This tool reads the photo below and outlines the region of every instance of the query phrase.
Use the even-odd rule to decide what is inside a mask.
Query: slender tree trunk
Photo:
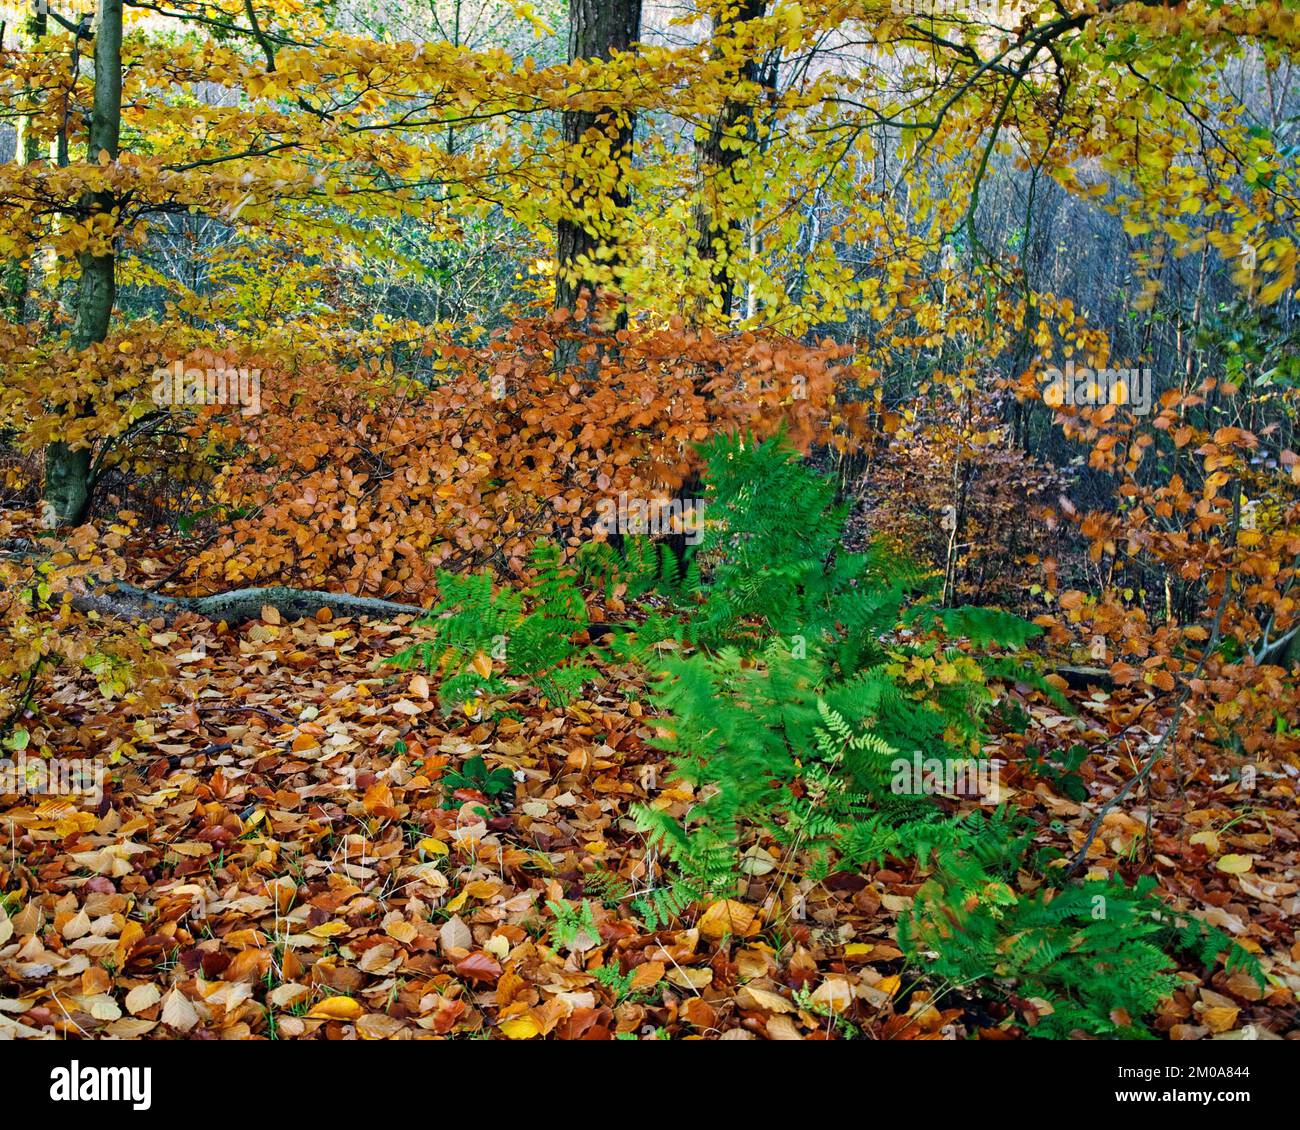
[[[16,324],[26,321],[27,301],[30,285],[31,255],[25,259],[20,257],[10,260],[6,267],[3,284],[5,311]],[[20,167],[33,164],[41,155],[30,116],[22,116],[17,123],[14,163]],[[20,26],[18,38],[20,49],[30,49],[38,45],[47,33],[48,17],[39,5],[34,5],[32,12]]]
[[[695,216],[697,257],[709,273],[710,289],[696,298],[695,319],[701,322],[710,305],[716,302],[724,319],[730,316],[734,307],[735,281],[732,260],[744,241],[744,226],[739,216],[726,214],[728,192],[737,186],[737,166],[746,151],[735,142],[742,135],[752,138],[754,107],[749,101],[729,98],[714,118],[707,134],[695,142],[699,181]],[[738,7],[729,11],[727,19],[715,28],[715,43],[724,44],[737,25],[764,16],[767,0],[742,0]],[[760,60],[748,54],[735,63],[736,77],[747,83],[760,83],[762,71]]]
[[[98,0],[94,45],[94,93],[88,145],[88,162],[98,163],[104,153],[109,161],[118,158],[121,115],[123,0]],[[116,254],[111,248],[102,254],[85,251],[78,257],[81,269],[72,337],[72,347],[80,352],[107,339],[116,295]],[[74,524],[83,518],[89,506],[91,487],[91,449],[87,446],[75,448],[60,440],[46,447],[44,496],[51,519],[58,524]],[[111,213],[117,202],[111,191],[87,193],[80,202],[80,211],[91,216]]]
[[[594,311],[597,290],[590,276],[597,265],[609,263],[617,277],[620,257],[609,230],[595,225],[594,216],[610,216],[614,224],[630,203],[626,177],[631,164],[636,115],[628,111],[565,111],[562,116],[562,136],[567,150],[575,151],[592,130],[604,134],[610,141],[609,153],[614,164],[608,186],[581,181],[572,187],[574,212],[586,213],[584,219],[561,217],[557,226],[556,308],[578,309],[580,303],[585,305],[585,323]],[[609,59],[614,51],[630,51],[640,35],[641,0],[569,0],[569,60]],[[578,341],[563,341],[557,349],[557,367],[572,363],[576,358]],[[606,199],[612,206],[612,211],[601,206]]]

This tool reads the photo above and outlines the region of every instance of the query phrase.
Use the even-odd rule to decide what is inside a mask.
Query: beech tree
[[[740,257],[745,221],[738,213],[737,193],[745,179],[738,167],[756,141],[755,103],[763,92],[774,89],[780,49],[774,46],[763,59],[758,57],[756,44],[763,40],[752,33],[744,39],[745,25],[765,15],[767,0],[744,0],[738,5],[726,4],[715,17],[710,52],[724,60],[730,72],[727,82],[734,90],[694,142],[700,168],[699,202],[696,218],[696,255],[707,267],[709,288],[697,298],[697,315],[715,303],[724,321],[732,315],[736,283],[733,262]]]
[[[628,181],[636,128],[636,114],[631,108],[595,107],[588,109],[566,109],[562,114],[562,139],[569,152],[560,189],[567,196],[557,227],[556,307],[575,309],[580,301],[593,308],[599,288],[620,289],[627,207],[630,201]],[[611,59],[616,53],[632,52],[640,34],[642,0],[569,0],[569,60],[574,63]]]
[[[117,294],[114,211],[119,201],[110,187],[87,188],[73,214],[89,234],[88,245],[78,251],[80,276],[74,301],[75,312],[70,346],[80,352],[106,341]],[[98,0],[93,29],[93,100],[87,137],[87,162],[105,168],[118,159],[121,123],[123,0]],[[77,523],[84,517],[91,493],[91,449],[87,446],[72,447],[66,440],[56,440],[45,448],[45,498],[55,524]],[[69,409],[78,412],[75,402]]]

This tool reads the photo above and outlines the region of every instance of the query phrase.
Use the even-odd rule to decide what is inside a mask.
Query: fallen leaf
[[[361,1004],[353,998],[344,996],[333,996],[320,1001],[311,1008],[307,1014],[307,1019],[321,1019],[345,1021],[355,1020],[363,1014],[364,1010]]]
[[[1230,874],[1243,874],[1250,871],[1253,865],[1253,859],[1250,855],[1234,854],[1221,855],[1216,864],[1218,870]]]
[[[743,937],[748,934],[755,921],[756,913],[754,909],[734,900],[722,900],[712,904],[700,919],[698,926],[701,935],[712,940],[719,940],[725,936]]]
[[[503,1022],[498,1026],[500,1031],[510,1039],[516,1040],[530,1039],[540,1034],[541,1027],[531,1015],[527,1014],[520,1017]]]
[[[164,1000],[160,1019],[164,1025],[182,1033],[187,1033],[199,1023],[200,1017],[194,1005],[179,989],[173,988]]]
[[[127,995],[124,1002],[126,1008],[132,1015],[136,1015],[152,1007],[161,999],[161,992],[156,984],[148,983],[134,987]]]

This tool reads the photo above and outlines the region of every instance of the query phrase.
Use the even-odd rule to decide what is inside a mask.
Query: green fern
[[[661,812],[639,811],[638,818],[694,889],[710,897],[731,892],[739,881],[738,860],[745,843],[762,835],[806,854],[814,874],[836,866],[856,866],[905,847],[909,827],[920,827],[932,841],[934,814],[923,799],[895,796],[889,766],[894,755],[965,759],[981,732],[981,718],[995,700],[979,660],[934,639],[899,640],[898,629],[943,617],[933,604],[929,577],[882,545],[858,555],[841,550],[845,508],[835,503],[833,483],[805,468],[780,436],[763,444],[730,436],[706,446],[707,520],[696,562],[702,562],[703,587],[693,601],[677,607],[683,640],[695,650],[661,659],[648,647],[620,642],[659,673],[651,694],[672,736],[658,743],[672,755],[676,775],[698,789],[687,823],[674,827]],[[963,608],[950,621],[990,653],[998,636],[1015,649],[1039,630],[1008,614]],[[956,673],[924,692],[905,683],[901,673],[914,658]],[[645,551],[632,547],[629,564],[645,568]],[[653,625],[655,638],[668,635],[666,622]]]
[[[632,889],[631,884],[621,876],[602,867],[598,866],[596,870],[586,875],[583,880],[583,893],[597,899],[608,909],[615,909],[623,902],[629,899]]]
[[[1199,923],[1175,925],[1151,878],[1143,876],[1132,888],[1115,878],[1075,883],[1059,881],[1055,872],[1046,872],[1035,890],[1019,890],[1018,881],[1034,833],[1026,818],[1000,811],[990,818],[976,814],[963,822],[965,835],[935,851],[933,874],[917,894],[912,910],[900,919],[899,941],[910,962],[959,988],[980,985],[982,993],[1042,1002],[1026,1031],[1035,1037],[1066,1038],[1079,1031],[1094,1036],[1145,1038],[1150,1035],[1142,1022],[1178,985],[1170,954],[1180,949],[1196,949],[1210,965],[1226,949],[1230,963],[1249,968],[1252,960],[1225,936]]]
[[[596,674],[594,668],[579,661],[583,650],[572,638],[587,629],[589,621],[585,600],[555,546],[542,544],[531,553],[532,581],[522,593],[504,587],[494,592],[489,574],[460,576],[439,572],[440,602],[417,621],[417,625],[433,629],[432,638],[411,645],[388,661],[401,668],[420,666],[431,673],[439,669],[445,674],[438,693],[447,713],[466,700],[509,695],[515,689],[498,675],[484,675],[472,664],[479,655],[503,661],[506,673],[532,683],[550,700],[562,706],[578,694],[583,684]]]

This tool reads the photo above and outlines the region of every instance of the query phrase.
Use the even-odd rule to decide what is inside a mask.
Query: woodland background
[[[0,739],[9,758],[94,757],[108,774],[94,805],[21,791],[0,796],[0,1031],[25,1037],[368,1038],[1295,1038],[1300,946],[1295,936],[1300,531],[1295,223],[1300,155],[1296,0],[1050,0],[1007,4],[885,0],[599,3],[54,0],[4,9],[0,76]],[[602,499],[705,499],[704,542],[597,528]],[[997,764],[1001,807],[959,789],[891,787],[892,757]],[[1071,406],[1044,394],[1065,366],[1150,371],[1150,412],[1126,395]],[[203,398],[158,374],[204,373]]]

